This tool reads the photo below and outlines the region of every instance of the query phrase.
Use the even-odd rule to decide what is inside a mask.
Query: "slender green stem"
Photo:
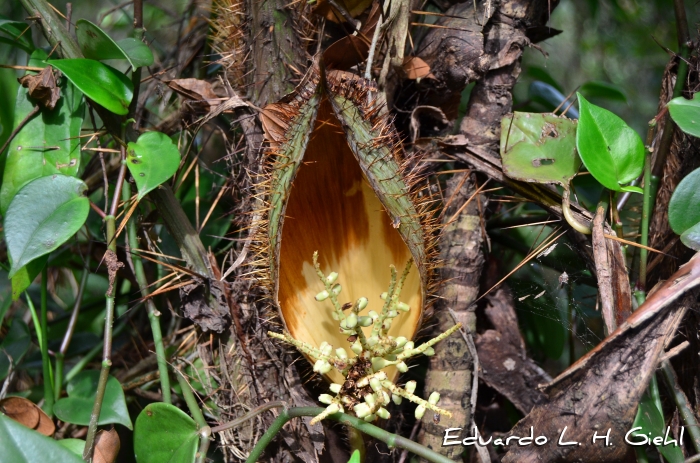
[[[111,366],[112,334],[112,328],[114,316],[115,298],[115,290],[117,282],[116,274],[119,267],[116,254],[116,227],[114,213],[105,217],[108,248],[105,254],[105,261],[108,268],[109,278],[109,288],[106,297],[105,326],[104,330],[103,357],[94,405],[91,413],[83,456],[84,461],[92,461],[96,432]],[[111,209],[111,213],[115,211],[119,200],[119,192],[121,186],[117,185]],[[124,174],[120,173],[119,177],[123,180]]]
[[[674,399],[680,415],[687,428],[689,434],[694,448],[697,454],[700,454],[700,428],[695,416],[693,409],[689,402],[687,397],[678,384],[676,374],[672,366],[668,360],[664,360],[661,365],[662,374],[668,389]]]
[[[243,423],[268,410],[273,409],[271,408],[287,407],[287,403],[283,401],[272,401],[264,404],[254,409],[250,412],[245,415],[230,422],[211,428],[212,433],[216,433],[224,431],[229,429],[234,428]]]
[[[47,338],[43,329],[41,321],[34,305],[28,293],[24,292],[29,307],[37,338],[42,358],[42,372],[44,379],[44,403],[43,410],[50,416],[52,416],[53,402],[54,404],[53,386],[51,382],[51,365],[48,353],[48,347]],[[42,313],[42,319],[45,319]]]
[[[44,266],[42,270],[41,301],[41,336],[43,340],[42,349],[42,362],[44,378],[44,388],[45,394],[44,411],[51,417],[53,413],[53,407],[55,400],[53,392],[54,386],[54,381],[50,358],[48,352],[48,267]]]
[[[64,380],[64,384],[71,380],[79,373],[101,352],[104,343],[101,341],[83,356],[69,371],[66,375]],[[126,319],[116,326],[113,331],[113,337],[117,336],[128,326],[128,322]]]
[[[642,246],[648,246],[649,227],[653,197],[651,166],[651,153],[645,148],[644,173],[644,182],[643,205],[641,228],[641,242]],[[642,291],[646,291],[647,265],[648,250],[642,247],[639,252],[639,272],[638,289]]]
[[[75,328],[80,310],[82,299],[87,282],[89,272],[91,245],[90,243],[86,261],[86,266],[83,272],[73,308],[59,351],[55,353],[56,359],[56,368],[54,380],[55,399],[60,398],[63,384],[63,375],[65,355],[70,344]]]
[[[208,426],[197,401],[192,391],[192,389],[181,370],[175,368],[175,375],[181,388],[183,397],[193,418],[200,428],[202,429]]]
[[[434,463],[455,463],[446,457],[437,453],[430,449],[408,439],[388,432],[361,419],[346,414],[336,413],[327,418],[356,429],[387,444],[391,448],[395,447],[405,449],[419,457]],[[316,416],[323,412],[325,408],[317,407],[298,407],[283,410],[261,438],[251,452],[245,463],[254,463],[258,461],[266,447],[274,438],[279,431],[290,419],[305,416]]]
[[[157,362],[160,377],[161,389],[164,403],[172,403],[169,377],[167,359],[164,346],[160,322],[160,312],[156,309],[153,298],[148,297],[150,293],[146,277],[142,260],[138,252],[137,226],[135,218],[133,216],[127,224],[128,242],[131,254],[134,270],[136,280],[139,286],[142,298],[147,298],[145,302],[154,342]],[[125,182],[122,191],[122,197],[125,202],[131,198],[131,186],[129,182]]]
[[[193,418],[199,427],[200,445],[197,454],[196,463],[205,463],[206,456],[211,439],[212,431],[205,419],[189,384],[185,378],[181,370],[175,368],[175,375],[181,388],[183,397]]]

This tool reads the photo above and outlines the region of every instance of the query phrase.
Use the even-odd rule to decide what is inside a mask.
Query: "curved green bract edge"
[[[290,125],[292,132],[286,141],[275,150],[276,159],[272,168],[276,174],[271,179],[269,202],[268,233],[271,251],[269,257],[270,275],[277,294],[278,278],[278,259],[281,243],[283,222],[289,193],[294,179],[301,164],[311,135],[318,111],[321,98],[317,87],[309,100],[300,107],[298,115]]]
[[[688,229],[680,236],[681,242],[687,247],[696,251],[700,251],[700,222]]]
[[[425,239],[418,212],[410,196],[409,187],[400,174],[401,169],[390,148],[373,142],[378,136],[363,116],[354,102],[340,95],[333,94],[329,96],[334,111],[345,131],[347,141],[367,180],[394,223],[399,223],[398,230],[409,250],[420,273],[422,286],[426,287],[427,271],[426,267],[427,253],[424,245]],[[425,304],[425,290],[420,294]]]

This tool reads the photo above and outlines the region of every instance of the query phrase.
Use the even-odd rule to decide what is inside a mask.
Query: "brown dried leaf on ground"
[[[52,420],[35,404],[29,400],[21,397],[8,397],[0,401],[0,412],[29,428],[33,429],[42,434],[48,436],[52,436],[55,431],[55,426]]]
[[[197,107],[201,107],[205,111],[209,111],[211,108],[220,104],[223,97],[216,92],[212,83],[207,81],[193,78],[186,78],[182,79],[174,79],[165,82],[171,89],[187,100],[191,107],[196,101]]]
[[[436,78],[431,72],[430,64],[429,66],[422,58],[414,56],[404,58],[403,69],[408,79]]]
[[[118,455],[120,448],[120,440],[117,431],[113,428],[108,431],[102,430],[97,434],[93,459],[93,463],[114,463]]]
[[[502,463],[553,462],[585,461],[590,463],[615,461],[624,457],[630,447],[624,443],[625,434],[631,429],[639,400],[657,366],[661,354],[672,338],[687,309],[696,303],[697,292],[690,290],[700,284],[700,253],[696,255],[680,269],[611,335],[557,378],[543,390],[546,402],[537,406],[513,428],[510,435],[527,436],[532,426],[539,435],[547,436],[550,440],[543,446],[511,446]],[[556,445],[565,427],[567,431],[563,440],[567,442],[579,442],[583,445]],[[609,446],[605,446],[605,439],[600,439],[591,445],[593,435],[604,436],[610,428]]]
[[[29,89],[29,96],[34,99],[39,101],[40,104],[50,110],[54,108],[60,98],[60,90],[56,83],[56,78],[50,65],[35,75],[26,75],[18,79],[19,83],[24,87]]]
[[[524,342],[520,334],[512,296],[507,289],[500,288],[487,298],[488,305],[484,313],[494,328],[486,331],[477,337],[476,345],[481,367],[480,376],[483,381],[508,399],[522,412],[526,414],[536,405],[545,401],[545,396],[537,386],[550,382],[552,378],[527,356]]]

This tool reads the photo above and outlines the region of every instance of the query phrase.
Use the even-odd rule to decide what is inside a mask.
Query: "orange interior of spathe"
[[[392,226],[390,218],[363,175],[359,165],[349,147],[339,122],[332,113],[329,102],[324,99],[319,109],[318,117],[303,160],[291,190],[283,224],[280,257],[278,300],[288,331],[296,339],[318,347],[325,340],[335,348],[342,347],[352,356],[346,336],[340,333],[338,322],[332,318],[332,303],[328,300],[318,303],[314,296],[324,289],[313,267],[312,258],[314,252],[318,250],[320,267],[326,275],[333,271],[339,272],[338,282],[342,285],[339,303],[352,302],[363,296],[368,298],[369,303],[363,314],[372,309],[380,313],[383,303],[380,294],[388,289],[390,281],[390,265],[394,265],[400,275],[411,255],[397,230]],[[412,310],[394,319],[389,335],[413,338],[420,316],[422,298],[419,273],[413,264],[399,299],[409,304]],[[340,383],[343,377],[333,369],[329,378]]]

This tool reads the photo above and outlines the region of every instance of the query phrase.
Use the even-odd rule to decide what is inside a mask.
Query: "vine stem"
[[[165,403],[172,403],[171,396],[170,379],[168,375],[168,371],[167,358],[165,352],[160,322],[160,312],[156,308],[152,297],[148,297],[150,293],[147,281],[142,260],[138,251],[137,225],[135,220],[132,216],[127,225],[127,237],[133,265],[134,274],[142,296],[145,300],[149,320],[154,341],[156,357],[159,372],[162,396]],[[131,197],[131,186],[129,182],[125,182],[122,188],[122,198],[125,204]]]
[[[361,419],[342,413],[335,413],[327,418],[358,430],[385,443],[391,448],[395,447],[405,449],[419,457],[433,463],[454,463],[452,460],[429,449],[409,439],[388,432]],[[250,453],[246,463],[254,463],[258,461],[266,447],[280,430],[290,419],[305,416],[316,416],[323,412],[325,408],[317,407],[298,407],[294,408],[284,409],[264,434]]]
[[[112,328],[114,317],[115,297],[117,278],[117,270],[121,265],[117,259],[116,253],[117,249],[116,240],[116,213],[126,169],[124,159],[125,153],[122,147],[122,161],[109,215],[105,216],[107,247],[105,254],[105,259],[109,275],[109,286],[105,297],[106,301],[103,356],[94,405],[91,413],[83,456],[84,460],[90,462],[92,459],[98,423],[111,366],[112,336]]]

